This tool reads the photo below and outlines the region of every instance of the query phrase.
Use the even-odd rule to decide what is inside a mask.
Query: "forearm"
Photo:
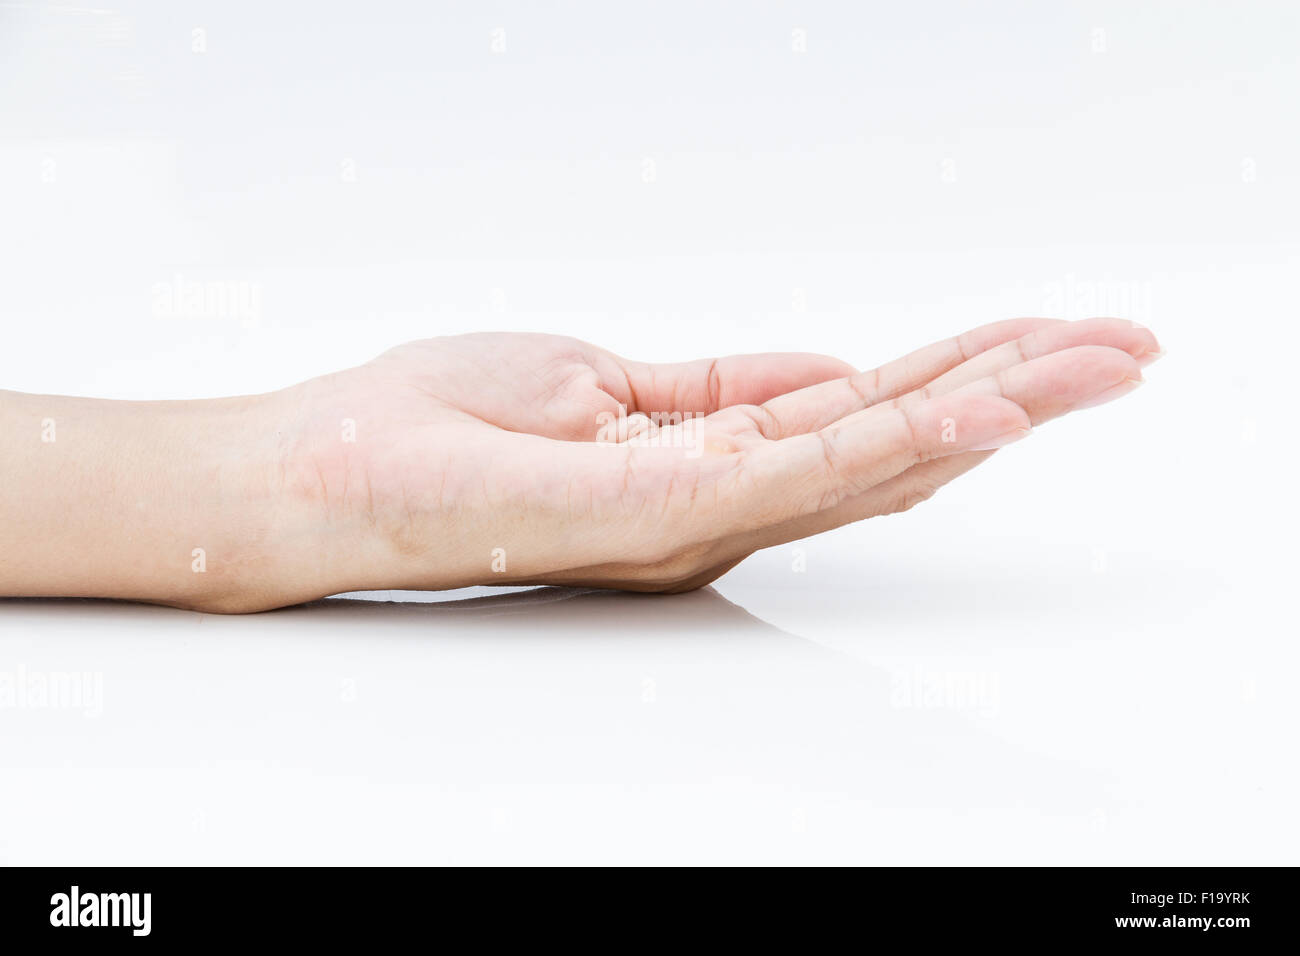
[[[0,398],[0,596],[78,596],[128,599],[215,610],[249,610],[312,597],[322,586],[313,564],[314,524],[305,510],[285,506],[276,424],[277,395],[179,402],[128,402],[3,392]]]

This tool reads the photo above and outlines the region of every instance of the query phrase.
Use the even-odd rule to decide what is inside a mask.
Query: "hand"
[[[1127,321],[1022,319],[990,324],[863,374],[834,358],[797,354],[743,356],[662,366],[629,361],[577,340],[542,335],[482,334],[427,340],[399,347],[360,368],[317,379],[291,390],[296,417],[284,455],[285,490],[292,509],[320,515],[318,578],[296,590],[294,599],[352,589],[461,587],[476,584],[576,584],[648,591],[683,591],[706,585],[752,553],[858,520],[908,509],[1043,421],[1120,396],[1141,383],[1140,368],[1161,354],[1152,333]]]
[[[752,552],[876,515],[905,510],[1045,420],[1122,395],[1141,382],[1140,368],[1161,354],[1152,333],[1122,320],[1061,321],[1026,319],[991,324],[862,374],[837,359],[811,355],[754,355],[667,365],[632,362],[576,340],[536,335],[472,335],[412,342],[359,367],[266,395],[192,402],[125,402],[1,392],[0,595],[116,597],[215,611],[262,610],[350,590],[451,588],[476,584],[578,584],[655,591],[685,591],[711,582]]]

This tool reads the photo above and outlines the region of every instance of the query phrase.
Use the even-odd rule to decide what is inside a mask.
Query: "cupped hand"
[[[1151,331],[1127,321],[1020,319],[986,325],[864,373],[833,357],[803,354],[762,354],[661,365],[630,361],[578,340],[534,334],[479,334],[426,340],[401,346],[360,367],[304,383],[285,393],[291,408],[282,421],[280,473],[292,507],[311,509],[321,530],[316,559],[301,594],[384,588],[446,588],[480,584],[575,584],[647,591],[681,591],[706,585],[753,552],[873,516],[906,510],[1044,421],[1121,396],[1142,382],[1140,369],[1162,353]]]

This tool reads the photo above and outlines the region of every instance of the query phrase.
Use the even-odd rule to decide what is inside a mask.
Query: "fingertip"
[[[1073,411],[1083,410],[1106,404],[1132,392],[1144,384],[1144,380],[1140,378],[1127,378],[1123,381],[1110,387],[1074,406]]]
[[[1162,347],[1158,347],[1153,351],[1149,351],[1137,357],[1140,368],[1144,368],[1148,367],[1166,355],[1166,350]]]
[[[992,451],[1003,447],[1027,437],[1034,431],[1031,425],[1014,429],[994,438],[976,445],[968,450],[975,452],[986,451]]]
[[[1106,345],[1084,345],[1065,350],[1057,354],[1060,360],[1066,363],[1067,370],[1082,378],[1126,377],[1141,378],[1138,361],[1131,352],[1125,349]]]
[[[817,363],[818,372],[825,375],[818,380],[825,381],[858,375],[861,371],[846,361],[833,356],[813,353],[807,356],[809,360]]]

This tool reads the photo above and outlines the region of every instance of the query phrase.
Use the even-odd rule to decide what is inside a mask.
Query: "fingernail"
[[[1136,329],[1149,331],[1148,327],[1138,322],[1130,320],[1131,326]]]
[[[1013,430],[972,448],[971,451],[981,451],[992,450],[1003,447],[1027,436],[1032,433],[1032,428],[1022,427]]]
[[[1131,392],[1143,384],[1143,379],[1127,379],[1119,384],[1109,388],[1089,399],[1075,406],[1074,411],[1095,407],[1111,401]]]
[[[1146,353],[1137,359],[1140,368],[1145,368],[1165,356],[1166,352],[1162,347]]]

